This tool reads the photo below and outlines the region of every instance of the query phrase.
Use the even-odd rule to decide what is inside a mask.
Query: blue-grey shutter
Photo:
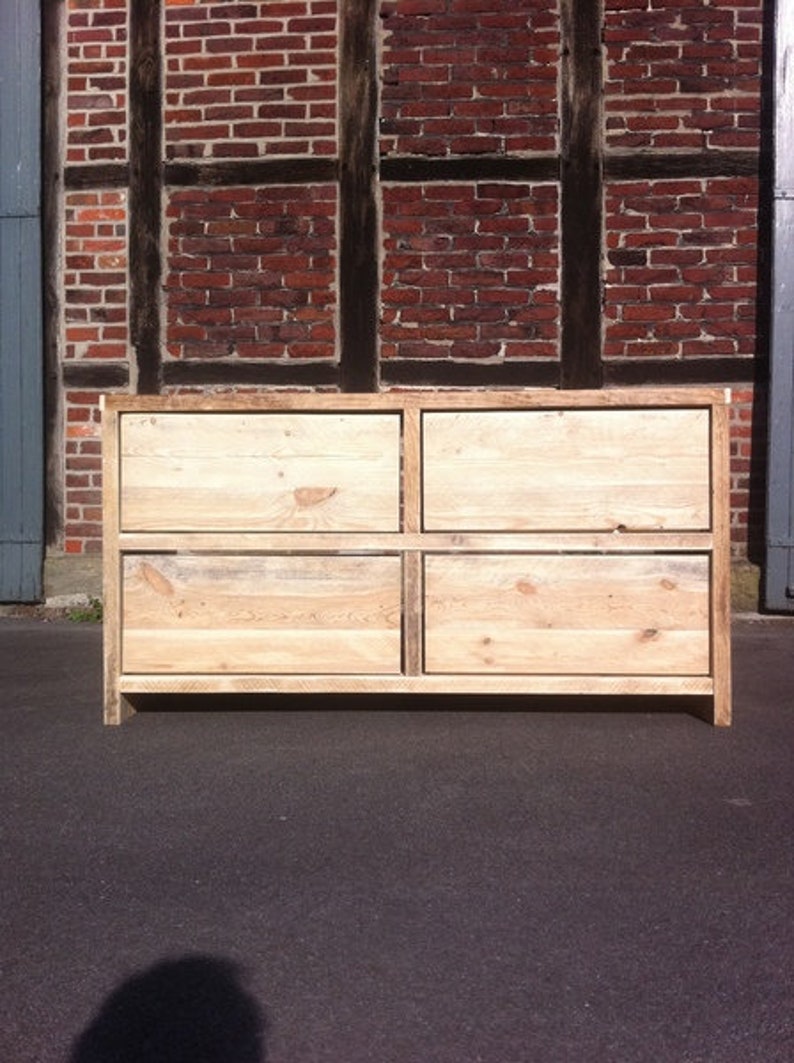
[[[794,0],[779,0],[776,13],[775,128],[775,175],[773,209],[773,255],[768,485],[767,490],[767,549],[764,598],[767,608],[777,611],[794,611],[794,127]]]
[[[40,205],[40,12],[38,0],[0,0],[0,601],[31,601],[42,597],[44,459],[43,434],[43,382]]]

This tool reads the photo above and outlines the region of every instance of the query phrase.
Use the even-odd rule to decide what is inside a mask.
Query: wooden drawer
[[[346,414],[299,412],[198,412],[123,413],[120,425],[120,525],[122,531],[397,531],[399,527],[400,491],[400,415],[393,413],[358,413]]]
[[[123,557],[122,588],[122,667],[125,672],[216,674],[247,673],[399,673],[401,668],[401,590],[402,568],[400,556],[278,555],[263,556],[193,555],[136,555]]]
[[[502,531],[633,530],[702,530],[710,528],[710,411],[702,409],[575,409],[432,412],[423,413],[423,526],[426,531],[482,530]]]
[[[644,675],[707,675],[710,669],[709,626],[709,557],[685,555],[557,556],[460,554],[425,557],[425,670],[430,673]]]

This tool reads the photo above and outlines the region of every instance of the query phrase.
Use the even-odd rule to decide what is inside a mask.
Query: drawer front
[[[121,457],[120,520],[123,531],[399,531],[400,485],[400,414],[266,413],[213,412],[123,413],[120,438]]]
[[[710,411],[702,409],[600,409],[596,410],[567,410],[432,412],[423,415],[423,513],[425,530],[551,531],[578,530],[704,530],[710,528]]]
[[[432,555],[425,557],[425,670],[430,673],[656,675],[708,675],[710,667],[709,622],[709,560],[707,556],[467,555]]]
[[[208,674],[399,673],[401,668],[401,559],[397,556],[316,556],[136,555],[123,558],[122,613],[122,668],[123,672]]]

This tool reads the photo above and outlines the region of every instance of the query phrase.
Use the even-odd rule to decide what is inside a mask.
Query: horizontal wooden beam
[[[334,182],[338,179],[338,165],[334,158],[269,158],[252,160],[230,160],[203,162],[166,162],[164,169],[165,184],[173,186],[214,186],[295,184],[308,184]]]
[[[64,187],[68,190],[78,190],[96,188],[123,188],[128,186],[130,177],[130,171],[128,163],[109,163],[103,164],[69,165],[64,168]]]
[[[495,363],[491,362],[457,362],[445,359],[385,359],[380,362],[381,381],[384,386],[445,387],[558,387],[560,380],[560,364],[555,360],[511,361]]]
[[[301,387],[338,386],[339,368],[337,363],[292,361],[287,362],[251,361],[181,360],[165,362],[162,367],[163,383],[167,386],[245,385],[260,387]]]
[[[545,182],[558,180],[560,168],[559,158],[555,155],[538,155],[529,157],[462,156],[450,158],[388,157],[381,160],[379,169],[381,181],[389,182],[435,182],[492,180]]]
[[[606,180],[692,178],[757,176],[759,172],[759,153],[754,151],[713,151],[697,153],[664,153],[656,152],[628,154],[607,153],[604,158],[604,171]]]
[[[63,387],[90,390],[99,390],[128,387],[130,380],[129,365],[125,362],[103,362],[76,361],[62,363],[61,378]]]
[[[617,386],[719,384],[744,384],[757,382],[759,375],[766,379],[766,362],[754,357],[724,357],[717,356],[687,358],[676,360],[663,358],[605,359],[603,363],[604,383],[608,386]]]
[[[417,183],[493,180],[546,182],[560,180],[560,158],[554,154],[527,157],[496,157],[475,155],[450,158],[388,157],[381,160],[379,168],[380,179],[386,182]],[[164,164],[164,183],[173,186],[209,186],[323,183],[338,181],[338,161],[333,158],[269,158],[197,162],[169,161]],[[761,164],[759,153],[754,151],[716,151],[696,153],[653,152],[605,153],[604,172],[607,180],[758,176]],[[128,163],[70,164],[64,168],[64,188],[71,190],[126,187],[130,181]]]

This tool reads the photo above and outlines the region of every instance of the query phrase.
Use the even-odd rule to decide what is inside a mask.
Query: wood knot
[[[660,637],[660,631],[656,628],[646,628],[640,632],[640,641],[645,642],[654,641]]]
[[[538,593],[536,585],[528,580],[519,580],[516,584],[516,589],[520,594],[528,596],[534,595]]]
[[[174,593],[174,589],[172,583],[157,569],[152,565],[146,562],[140,562],[140,572],[143,578],[156,593],[166,597],[171,597]]]
[[[297,505],[301,508],[309,508],[323,504],[337,493],[337,487],[302,487],[294,489],[294,497]]]

